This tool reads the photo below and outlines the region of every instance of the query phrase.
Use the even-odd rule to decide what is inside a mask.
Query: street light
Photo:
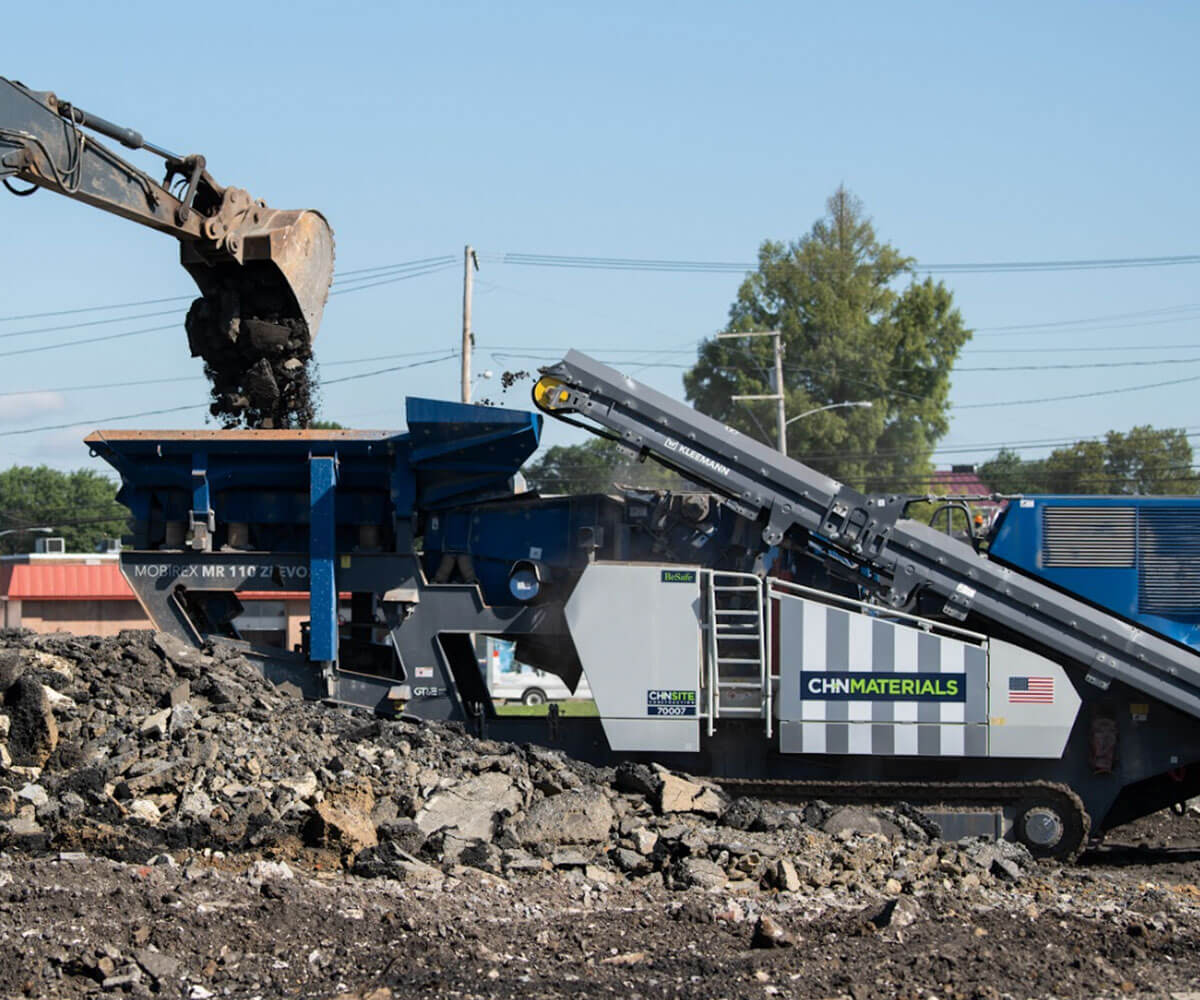
[[[11,534],[22,533],[34,533],[53,534],[55,529],[51,527],[27,527],[23,528],[16,528],[0,530],[0,538]]]
[[[829,404],[808,410],[786,420],[785,426],[815,413],[838,408],[871,408],[874,404],[870,401],[849,401]]]

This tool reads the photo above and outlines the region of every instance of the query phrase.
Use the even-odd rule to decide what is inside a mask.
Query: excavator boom
[[[0,77],[0,177],[11,192],[24,195],[45,188],[175,237],[180,242],[182,263],[203,293],[189,311],[186,326],[192,354],[203,358],[213,393],[212,412],[230,426],[304,426],[310,418],[308,364],[332,279],[334,256],[333,231],[317,211],[275,211],[240,188],[220,186],[207,171],[203,155],[180,156],[148,141],[138,132],[85,111],[55,96]],[[164,158],[165,179],[160,183],[98,141],[95,133]],[[13,184],[14,179],[33,186],[24,190]]]

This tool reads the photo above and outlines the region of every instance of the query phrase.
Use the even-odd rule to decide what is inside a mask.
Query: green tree
[[[860,201],[842,186],[827,201],[827,214],[795,243],[763,242],[757,270],[745,279],[730,310],[727,332],[782,330],[785,350],[784,389],[788,416],[834,403],[870,400],[872,407],[831,409],[807,416],[788,426],[788,453],[841,480],[866,489],[911,489],[925,481],[934,445],[948,429],[947,409],[951,367],[970,334],[943,283],[916,279],[912,260],[878,239]],[[697,363],[683,378],[687,397],[702,411],[774,446],[774,402],[735,402],[733,396],[771,393],[772,338],[708,339],[701,346]]]
[[[596,438],[580,445],[551,447],[536,461],[522,470],[529,488],[547,494],[612,492],[614,482],[637,487],[660,489],[678,489],[688,485],[686,480],[651,460],[640,462],[617,442],[607,439]]]
[[[1048,456],[1043,465],[1045,490],[1049,493],[1068,494],[1107,494],[1117,492],[1106,467],[1106,445],[1099,441],[1080,441],[1067,447],[1056,449]]]
[[[310,423],[308,428],[316,430],[332,430],[345,429],[343,425],[336,421],[324,420],[318,420]]]
[[[36,467],[14,466],[0,473],[0,531],[29,527],[51,527],[54,535],[63,537],[68,551],[91,552],[106,539],[119,537],[127,531],[127,512],[115,499],[117,487],[113,481],[92,470],[59,471],[45,466]],[[46,534],[16,531],[0,536],[0,553],[8,554],[32,551],[38,537]]]
[[[1109,431],[1103,440],[1084,440],[1055,450],[1043,460],[1023,461],[1016,452],[1006,448],[979,468],[980,479],[996,492],[1011,493],[1103,494],[1112,495],[1195,494],[1200,491],[1200,482],[1192,469],[1193,453],[1186,434],[1182,429],[1157,429],[1143,424],[1127,432]]]
[[[992,459],[981,464],[977,470],[979,478],[992,492],[1011,494],[1022,493],[1033,494],[1046,492],[1044,462],[1040,460],[1026,461],[1013,449],[1004,448]]]
[[[1134,427],[1126,434],[1110,431],[1106,438],[1106,468],[1115,492],[1133,494],[1196,494],[1198,485],[1196,476],[1192,468],[1193,452],[1185,431],[1179,428],[1156,430],[1148,425]]]

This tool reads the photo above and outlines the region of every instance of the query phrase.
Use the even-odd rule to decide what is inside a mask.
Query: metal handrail
[[[815,589],[799,584],[770,577],[766,581],[767,596],[802,597],[814,599],[821,603],[839,603],[852,606],[863,612],[870,612],[872,616],[904,619],[916,623],[927,630],[938,629],[957,637],[962,637],[986,646],[989,636],[943,622],[908,613],[885,608],[856,599]]]
[[[708,735],[712,736],[716,729],[715,715],[720,705],[720,698],[714,696],[718,674],[716,667],[716,594],[713,584],[713,577],[712,570],[707,570],[708,580]]]

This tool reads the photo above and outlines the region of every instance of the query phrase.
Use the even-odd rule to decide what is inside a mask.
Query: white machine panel
[[[615,751],[699,751],[701,636],[700,572],[696,568],[617,563],[593,563],[586,568],[565,608],[566,620],[592,690],[609,743]]]
[[[1058,758],[1062,756],[1081,703],[1080,699],[1067,675],[1059,665],[1037,654],[1017,646],[994,639],[990,641],[989,670],[989,703],[991,756],[1021,758]]]

